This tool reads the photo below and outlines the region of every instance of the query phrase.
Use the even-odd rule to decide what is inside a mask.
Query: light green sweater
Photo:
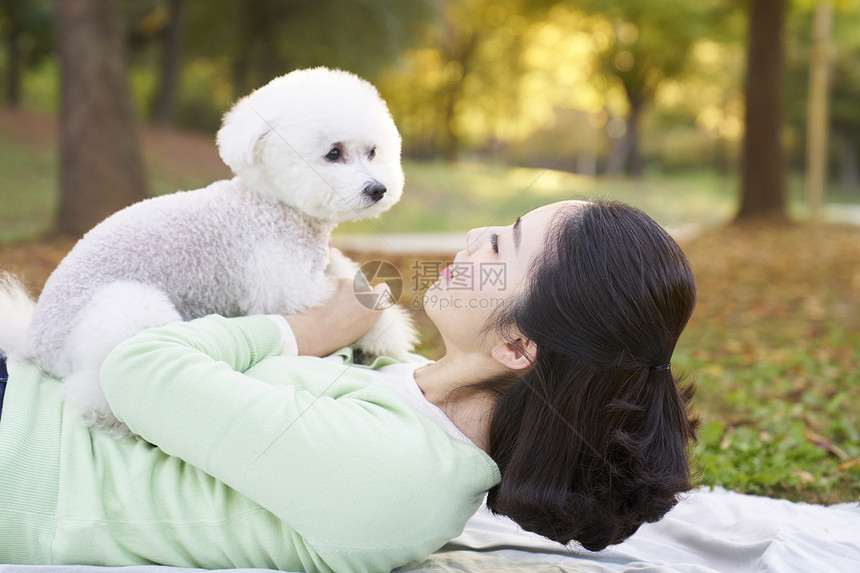
[[[263,316],[232,319],[209,317],[148,331],[123,343],[109,356],[102,370],[102,385],[114,413],[141,437],[118,441],[83,426],[62,400],[61,384],[27,365],[13,365],[0,421],[0,563],[128,565],[150,563],[204,568],[265,567],[293,571],[381,571],[424,558],[460,533],[487,490],[499,481],[498,468],[482,450],[449,435],[406,403],[394,389],[377,382],[371,369],[309,357],[281,357],[277,326]]]

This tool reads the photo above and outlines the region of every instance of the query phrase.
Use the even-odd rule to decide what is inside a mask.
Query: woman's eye
[[[370,160],[374,159],[376,152],[376,147],[374,147],[369,151],[368,156]]]
[[[334,147],[325,155],[325,159],[331,162],[335,162],[339,160],[341,156],[341,149]]]
[[[494,253],[498,254],[498,238],[499,238],[498,234],[494,233],[490,235],[490,241],[492,249]]]

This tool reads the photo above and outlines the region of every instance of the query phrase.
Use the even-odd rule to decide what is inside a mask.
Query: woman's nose
[[[467,243],[467,253],[471,255],[480,248],[483,239],[487,228],[483,227],[484,228],[476,228],[469,231],[468,230],[466,239]]]

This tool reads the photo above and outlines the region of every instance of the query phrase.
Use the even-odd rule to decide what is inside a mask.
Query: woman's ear
[[[509,369],[514,370],[523,370],[531,366],[536,359],[537,353],[537,348],[535,343],[528,339],[523,337],[510,342],[504,341],[497,343],[493,348],[491,353],[495,360]]]

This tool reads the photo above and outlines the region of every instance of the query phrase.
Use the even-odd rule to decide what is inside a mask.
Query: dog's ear
[[[255,164],[258,156],[257,150],[261,142],[271,130],[271,126],[251,105],[248,98],[244,98],[224,115],[222,125],[217,134],[216,140],[219,153],[223,161],[235,174]]]

